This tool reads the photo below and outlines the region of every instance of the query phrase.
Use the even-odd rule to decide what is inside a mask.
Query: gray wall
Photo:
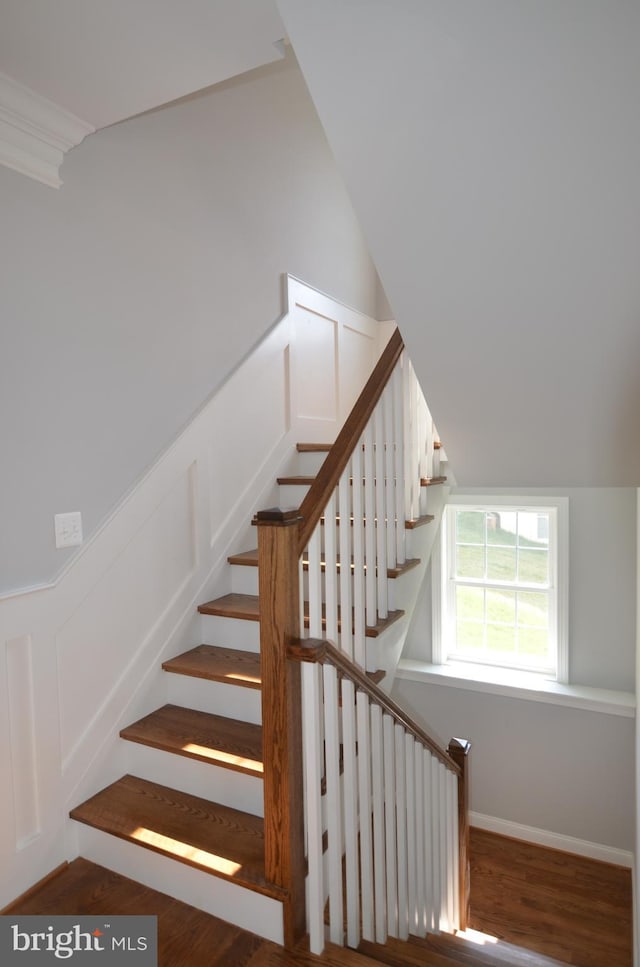
[[[469,737],[473,743],[471,808],[479,813],[623,849],[634,849],[634,720],[630,718],[459,689],[396,679],[393,695],[445,743],[453,734]],[[521,495],[566,496],[569,500],[569,643],[571,683],[633,692],[635,688],[636,595],[636,543],[637,491],[630,488],[528,489]],[[420,604],[413,617],[404,656],[430,661],[431,647],[430,583],[427,578]],[[493,487],[463,492],[507,493]]]
[[[640,83],[640,5],[624,0],[368,0],[278,0],[279,8],[350,194],[460,485],[537,486],[637,486],[640,476],[638,436],[640,335],[640,276],[636,264],[640,241],[640,117],[636,102]]]
[[[453,735],[468,737],[472,740],[470,809],[481,814],[623,850],[634,850],[634,719],[515,699],[396,679],[392,696],[446,744]]]
[[[627,691],[635,691],[636,605],[636,490],[631,488],[533,488],[508,490],[497,488],[461,488],[456,492],[569,497],[569,667],[571,683]],[[431,661],[431,633],[430,584],[427,580],[424,594],[414,615],[404,656]]]
[[[290,57],[197,96],[99,132],[69,153],[62,168],[63,188],[57,192],[3,168],[0,172],[0,468],[0,592],[46,581],[58,573],[72,552],[54,550],[53,513],[81,510],[86,535],[90,535],[139,476],[282,313],[282,274],[288,272],[372,315],[385,303],[364,240],[294,58]],[[246,402],[259,412],[259,399]]]

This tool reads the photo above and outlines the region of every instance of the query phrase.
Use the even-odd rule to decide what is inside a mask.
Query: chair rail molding
[[[67,152],[96,130],[92,125],[52,102],[5,74],[0,73],[0,164],[51,187],[59,188],[62,184],[59,169]]]

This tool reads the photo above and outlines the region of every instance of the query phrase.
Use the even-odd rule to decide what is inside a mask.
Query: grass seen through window
[[[456,626],[456,650],[461,656],[500,660],[534,666],[545,664],[549,648],[549,515],[531,511],[495,510],[460,510],[455,513],[455,562],[454,567]]]

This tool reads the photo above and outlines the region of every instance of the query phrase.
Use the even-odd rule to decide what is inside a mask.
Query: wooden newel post
[[[470,850],[469,827],[469,785],[468,756],[472,745],[467,739],[452,738],[448,747],[448,753],[460,768],[460,775],[458,781],[458,817],[459,839],[459,930],[467,930],[470,914]]]
[[[286,946],[292,946],[304,934],[306,927],[301,705],[300,664],[286,660],[287,645],[300,637],[298,546],[300,517],[298,511],[264,510],[257,514],[259,566],[260,634],[262,697],[263,758],[264,765],[265,878],[284,890],[284,938]]]

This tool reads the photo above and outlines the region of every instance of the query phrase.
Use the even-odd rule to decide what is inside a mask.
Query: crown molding
[[[26,87],[7,75],[0,73],[0,163],[49,186],[57,188],[63,183],[58,172],[66,152],[96,130],[92,125]]]

